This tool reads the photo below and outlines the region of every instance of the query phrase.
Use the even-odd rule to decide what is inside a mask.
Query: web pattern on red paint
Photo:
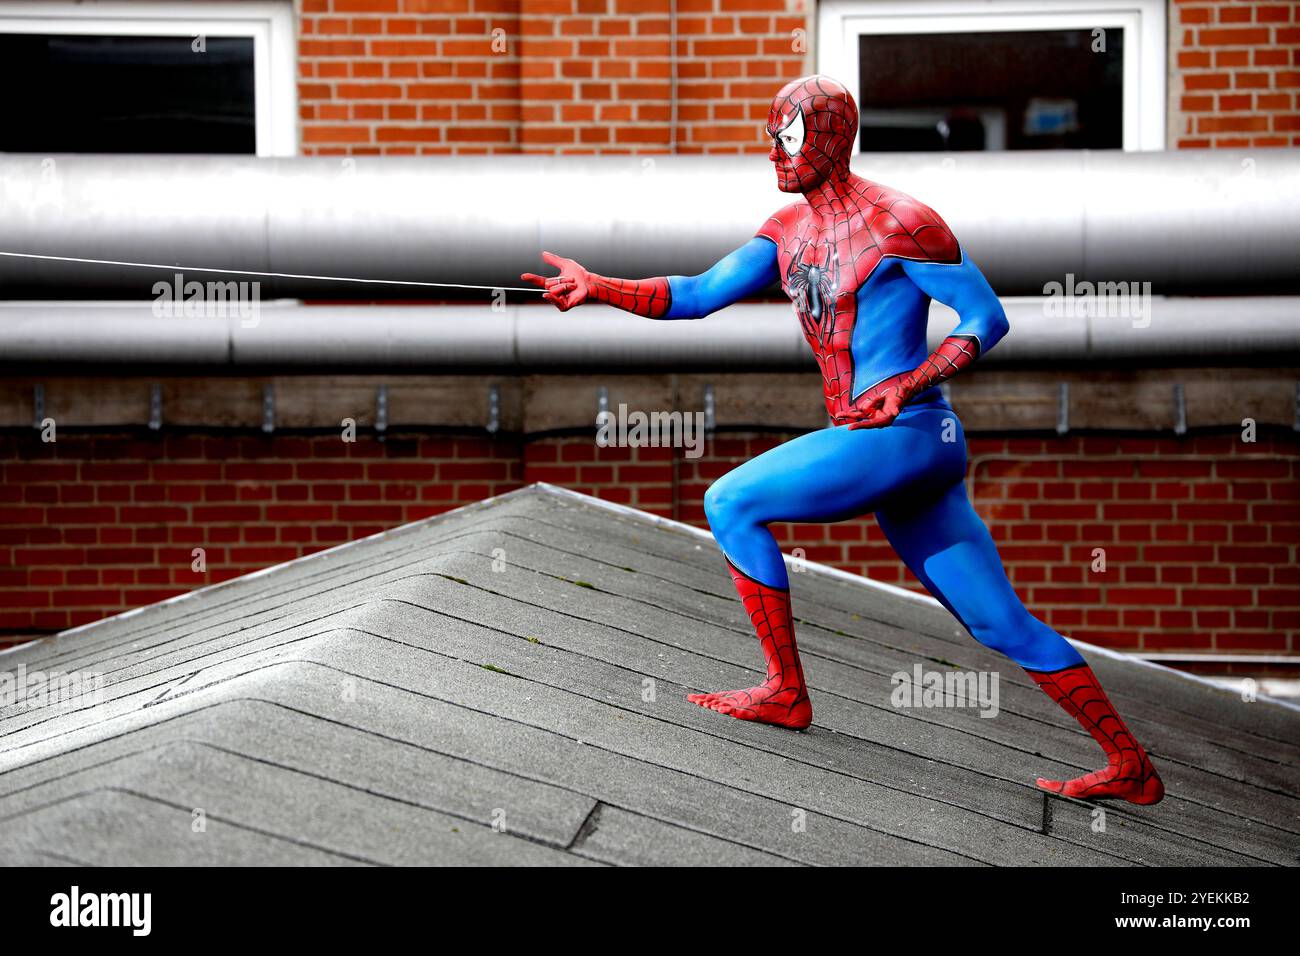
[[[1106,767],[1067,781],[1039,780],[1040,787],[1068,796],[1089,799],[1119,797],[1137,803],[1155,803],[1163,794],[1163,786],[1153,764],[1111,704],[1092,671],[1087,665],[1078,665],[1055,672],[1028,672],[1042,690],[1084,727],[1105,751],[1108,761]]]
[[[778,724],[798,729],[806,728],[811,722],[811,706],[795,641],[789,591],[770,587],[752,579],[739,570],[728,559],[727,566],[759,639],[767,670],[767,677],[761,684],[747,689],[688,695],[689,700],[702,706],[742,719]]]
[[[954,236],[938,214],[908,196],[862,180],[849,186],[847,198],[815,196],[813,201],[793,203],[774,214],[757,233],[776,242],[783,283],[821,370],[827,410],[838,421],[851,406],[854,368],[851,344],[857,313],[856,294],[885,257],[953,264],[961,261],[961,250]],[[819,280],[816,299],[821,311],[813,310],[810,279]]]
[[[593,298],[634,314],[652,318],[660,318],[668,312],[671,305],[671,294],[668,281],[664,276],[642,279],[624,279],[592,275],[590,278],[590,291]]]

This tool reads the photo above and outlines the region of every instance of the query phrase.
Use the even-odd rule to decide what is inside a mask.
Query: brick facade
[[[703,490],[721,474],[790,436],[763,434],[718,434],[694,462],[668,449],[597,448],[589,435],[539,439],[411,434],[345,444],[335,434],[277,436],[69,434],[46,446],[32,433],[0,437],[0,630],[10,638],[65,628],[444,511],[534,481],[547,481],[704,526]],[[1118,648],[1148,651],[1289,653],[1300,650],[1300,438],[1278,432],[1246,445],[1230,434],[1182,438],[971,438],[969,480],[978,510],[989,522],[1019,594],[1047,621],[1071,636]],[[869,517],[836,525],[775,526],[784,549],[802,548],[806,558],[918,589]],[[207,573],[190,570],[195,547],[206,549]],[[1095,548],[1105,548],[1106,571],[1093,572]]]
[[[1300,36],[1300,4],[1265,0],[1175,0],[1170,9],[1170,146],[1180,148],[1234,148],[1300,146]]]
[[[768,148],[759,131],[778,83],[815,68],[814,45],[809,39],[813,0],[677,0],[675,79],[668,0],[299,0],[299,85],[302,151],[306,154],[420,154],[506,152],[572,153],[761,152]],[[1276,0],[1169,0],[1169,144],[1171,148],[1300,146],[1300,5]],[[672,115],[674,81],[678,115]]]
[[[775,87],[808,70],[805,0],[676,0],[676,77],[674,71],[669,0],[301,0],[299,53],[301,142],[304,154],[418,154],[508,152],[571,153],[693,153],[767,150],[761,131]],[[674,81],[677,115],[673,123]]]

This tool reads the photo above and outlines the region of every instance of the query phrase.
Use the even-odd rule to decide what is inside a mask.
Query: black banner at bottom
[[[1131,936],[1172,933],[1171,940],[1195,933],[1227,945],[1258,929],[1282,931],[1294,918],[1294,872],[1283,869],[862,869],[846,870],[701,869],[628,871],[618,874],[498,869],[366,871],[350,869],[0,869],[0,902],[7,944],[75,936],[78,943],[160,940],[167,942],[322,942],[336,944],[394,934],[461,928],[486,940],[513,929],[579,942],[589,937],[608,946],[608,919],[637,936],[671,933],[681,940],[758,931],[784,910],[792,928],[815,944],[818,930],[842,934],[850,921],[855,932],[923,934],[968,927],[978,940],[1036,931],[1060,941],[1103,933]]]

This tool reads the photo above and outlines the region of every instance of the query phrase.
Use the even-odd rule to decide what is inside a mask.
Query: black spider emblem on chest
[[[811,337],[823,338],[826,331],[833,322],[836,296],[839,290],[840,276],[838,256],[834,243],[805,241],[795,255],[791,257],[786,273],[785,286],[806,334]]]

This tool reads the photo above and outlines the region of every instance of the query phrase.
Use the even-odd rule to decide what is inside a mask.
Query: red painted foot
[[[712,710],[741,719],[780,725],[794,729],[805,729],[811,724],[812,712],[810,700],[802,688],[796,687],[774,690],[763,684],[749,689],[702,694],[692,694],[687,697],[689,701]]]
[[[1107,767],[1067,781],[1060,781],[1038,778],[1036,782],[1039,787],[1050,792],[1083,799],[1120,799],[1139,805],[1154,805],[1164,797],[1164,788],[1158,773],[1144,750],[1118,715],[1089,666],[1082,664],[1051,673],[1027,671],[1041,688],[1088,731],[1107,753]]]
[[[767,678],[761,685],[743,690],[688,695],[688,701],[733,717],[799,729],[807,728],[812,722],[812,711],[795,642],[789,591],[770,587],[748,577],[728,562],[728,566],[738,591],[757,632],[767,665]]]

